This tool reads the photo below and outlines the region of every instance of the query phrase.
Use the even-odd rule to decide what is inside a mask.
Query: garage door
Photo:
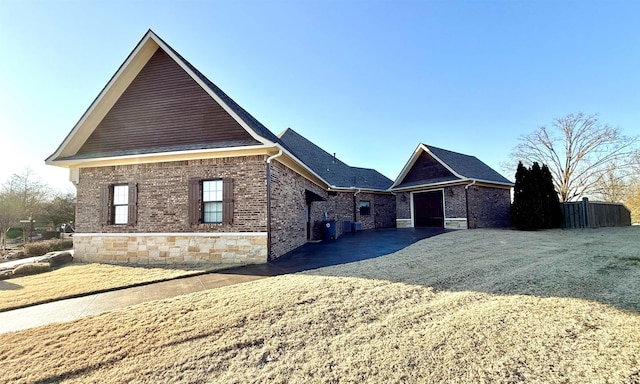
[[[414,226],[419,227],[444,227],[443,196],[442,191],[433,191],[431,192],[413,193],[414,219]]]

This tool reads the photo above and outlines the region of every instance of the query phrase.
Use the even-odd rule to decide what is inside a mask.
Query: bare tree
[[[630,167],[622,168],[613,163],[612,162],[604,171],[601,176],[593,185],[591,192],[597,199],[605,202],[618,203],[625,201],[630,191],[632,173],[630,171]]]
[[[548,166],[552,174],[555,186],[561,202],[576,200],[589,193],[598,193],[596,186],[606,178],[608,170],[614,165],[615,171],[625,169],[631,166],[637,138],[624,136],[618,128],[614,128],[599,121],[597,115],[586,115],[582,113],[575,113],[554,120],[550,129],[542,126],[532,133],[520,137],[520,143],[512,150],[511,157],[515,165],[519,160],[526,164],[537,162]]]
[[[631,211],[632,223],[640,223],[640,177],[633,177],[629,183],[627,187],[627,192],[624,201],[625,206]]]
[[[30,169],[26,169],[20,174],[13,174],[5,184],[0,187],[0,244],[4,249],[6,241],[6,232],[13,226],[19,224],[20,220],[31,218],[35,218],[44,214],[45,208],[45,204],[49,199],[49,188]]]

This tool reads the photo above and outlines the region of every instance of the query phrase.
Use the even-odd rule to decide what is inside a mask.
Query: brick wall
[[[396,196],[389,194],[376,194],[374,198],[375,206],[374,214],[375,216],[375,228],[392,228],[396,226]]]
[[[209,159],[102,167],[80,168],[77,191],[76,231],[81,232],[131,233],[148,232],[266,232],[266,172],[264,155],[244,157]],[[190,178],[214,179],[221,178],[232,178],[234,182],[234,215],[232,224],[202,224],[190,225],[188,215],[188,182]],[[100,186],[128,182],[136,182],[138,191],[137,223],[133,225],[105,225],[100,222]]]
[[[469,228],[507,227],[511,226],[510,215],[510,190],[508,189],[479,186],[474,185],[468,189],[469,209]]]
[[[307,205],[305,191],[308,190],[322,197],[324,201],[312,201],[310,209],[310,240],[324,240],[324,229],[322,223],[325,219],[336,220],[336,232],[337,238],[343,234],[343,221],[354,221],[354,192],[335,192],[331,193],[316,185],[280,163],[276,160],[272,161],[271,172],[271,258],[277,258],[301,245],[305,244],[307,240]],[[356,208],[356,220],[363,221],[363,229],[372,229],[378,227],[391,227],[395,225],[395,199],[393,195],[387,194],[379,194],[361,193],[356,196],[356,205],[361,200],[367,200],[371,202],[371,215],[361,217]]]
[[[445,211],[445,227],[450,228],[466,228],[467,224],[466,218],[469,222],[469,228],[498,227],[510,227],[510,189],[495,188],[475,185],[468,188],[469,217],[467,219],[467,199],[465,195],[465,185],[456,185],[443,188]],[[403,192],[396,195],[396,211],[397,219],[396,223],[398,227],[411,227],[411,196],[409,192]]]
[[[328,219],[336,221],[336,237],[343,235],[343,221],[354,221],[353,210],[353,192],[339,192],[337,193],[324,193],[325,201],[313,202],[311,207],[312,211],[311,220],[312,218],[312,225],[314,229],[312,239],[324,239],[324,229],[322,223],[325,217],[325,213]]]
[[[458,185],[454,186],[445,187],[443,192],[445,209],[445,218],[466,218],[466,208],[465,185]]]
[[[307,209],[305,190],[308,189],[323,197],[325,193],[317,186],[280,163],[277,159],[271,162],[271,258],[274,259],[306,243],[307,239],[307,223],[306,219]]]
[[[398,192],[395,197],[396,203],[396,227],[401,228],[411,227],[412,225],[410,221],[411,217],[411,194],[408,192]]]
[[[265,156],[242,157],[85,168],[80,169],[77,192],[76,229],[78,233],[74,242],[75,254],[80,260],[148,264],[209,262],[214,263],[254,263],[267,262],[266,208],[266,177]],[[233,196],[233,221],[229,224],[190,224],[188,213],[188,182],[190,178],[210,179],[229,178],[234,179]],[[103,185],[137,182],[137,222],[133,225],[108,225],[101,222],[100,190]]]

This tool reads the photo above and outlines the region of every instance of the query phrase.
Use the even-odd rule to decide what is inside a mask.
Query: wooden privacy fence
[[[631,221],[630,211],[622,204],[616,203],[594,202],[590,202],[586,197],[582,201],[561,203],[561,209],[564,217],[563,228],[591,228],[621,226],[631,226]]]

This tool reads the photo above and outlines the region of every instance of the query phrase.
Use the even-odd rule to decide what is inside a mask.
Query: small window
[[[213,180],[211,181],[203,181],[202,184],[203,217],[203,223],[221,223],[223,214],[223,180]]]
[[[360,215],[365,216],[369,216],[370,214],[370,201],[360,201],[359,203],[359,207]]]
[[[113,200],[114,224],[128,224],[129,210],[129,189],[128,185],[113,185]]]

